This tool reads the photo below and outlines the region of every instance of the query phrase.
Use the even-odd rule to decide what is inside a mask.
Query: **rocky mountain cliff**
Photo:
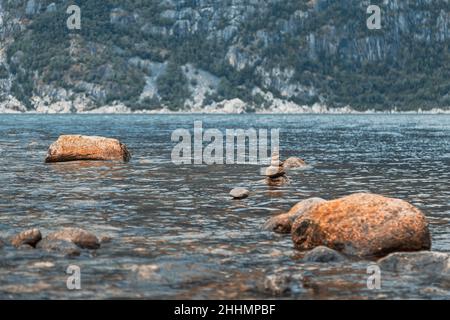
[[[7,110],[50,112],[79,112],[100,111],[125,112],[131,110],[178,110],[241,112],[281,110],[286,111],[294,110],[323,112],[335,108],[362,110],[425,110],[450,107],[450,4],[448,0],[384,0],[380,1],[342,0],[148,0],[57,1],[45,0],[0,0],[0,112]],[[68,5],[77,4],[81,10],[81,30],[69,30],[66,24]],[[369,16],[366,11],[370,3],[381,7],[381,30],[368,30],[366,23]]]

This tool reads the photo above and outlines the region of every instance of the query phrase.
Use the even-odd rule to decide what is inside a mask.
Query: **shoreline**
[[[208,111],[193,110],[189,111],[173,111],[163,110],[153,111],[143,110],[122,112],[124,111],[114,112],[103,112],[97,109],[92,111],[82,112],[45,112],[29,111],[25,112],[12,110],[8,110],[0,111],[0,115],[81,115],[195,115],[193,114],[202,115],[450,115],[450,110],[445,110],[441,109],[433,111],[385,111],[363,111],[341,112],[337,111],[323,112],[297,112],[291,111],[285,112],[273,111],[251,112],[230,112]]]

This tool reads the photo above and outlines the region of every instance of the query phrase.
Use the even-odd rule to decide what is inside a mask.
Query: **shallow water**
[[[24,229],[39,227],[44,234],[65,226],[84,228],[100,236],[108,236],[113,239],[96,251],[84,251],[79,258],[68,258],[38,250],[22,251],[7,247],[0,249],[0,298],[201,298],[300,298],[304,299],[447,298],[450,293],[448,284],[434,283],[416,276],[382,273],[382,290],[371,291],[366,288],[368,261],[333,264],[303,264],[289,237],[262,231],[261,226],[268,217],[286,211],[297,202],[308,197],[331,199],[352,193],[369,191],[406,200],[422,209],[430,220],[434,251],[450,252],[450,115],[142,115],[0,115],[0,238],[4,239]],[[202,120],[204,128],[217,128],[223,131],[227,128],[280,128],[281,157],[300,156],[311,165],[311,169],[289,173],[291,184],[281,187],[269,187],[260,183],[259,166],[249,165],[174,165],[171,161],[171,151],[175,144],[170,140],[173,129],[184,128],[192,131],[194,120]],[[129,146],[133,156],[131,163],[80,162],[49,164],[43,162],[48,147],[59,135],[72,133],[116,137]],[[69,291],[66,287],[66,269],[69,264],[81,267],[82,291]],[[280,294],[264,285],[272,275],[287,279],[291,291]],[[252,193],[248,200],[230,201],[228,191],[237,186],[249,187]]]

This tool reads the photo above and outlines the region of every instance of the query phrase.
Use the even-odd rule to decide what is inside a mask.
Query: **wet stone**
[[[82,253],[81,252],[80,248],[73,243],[69,241],[61,240],[52,240],[44,239],[38,243],[37,248],[37,249],[41,249],[46,251],[49,252],[63,254],[64,256],[75,257],[73,256],[78,256]]]
[[[306,254],[303,259],[304,262],[319,263],[324,263],[341,262],[346,260],[346,259],[343,255],[336,251],[331,249],[324,246],[320,246],[315,248],[307,253]]]
[[[35,247],[38,242],[42,239],[42,236],[40,230],[36,228],[32,229],[21,232],[15,236],[11,239],[11,244],[17,248],[23,245],[29,245],[33,247]]]
[[[250,191],[244,188],[236,188],[232,190],[231,189],[230,196],[234,199],[243,199],[248,197],[250,193],[248,192]]]

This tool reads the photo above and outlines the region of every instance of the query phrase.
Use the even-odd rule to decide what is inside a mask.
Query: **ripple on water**
[[[450,252],[450,116],[325,116],[303,115],[277,116],[263,115],[226,116],[212,115],[68,116],[12,115],[0,118],[0,185],[0,237],[5,238],[25,228],[40,227],[44,234],[64,226],[78,226],[113,239],[94,254],[85,251],[77,260],[69,260],[56,254],[43,254],[37,251],[17,251],[7,246],[0,257],[0,298],[121,298],[256,298],[291,297],[307,299],[366,298],[398,298],[439,297],[448,292],[448,288],[431,286],[422,278],[386,274],[383,279],[383,289],[377,293],[370,292],[365,288],[368,261],[333,265],[305,264],[300,262],[301,255],[293,249],[290,238],[260,230],[267,217],[287,211],[297,202],[308,197],[331,199],[355,192],[374,192],[403,199],[417,205],[429,217],[434,250]],[[288,173],[291,179],[290,184],[282,187],[268,187],[262,183],[258,166],[215,166],[173,165],[170,159],[173,143],[170,138],[172,130],[180,128],[192,129],[194,120],[202,120],[205,127],[216,127],[223,131],[227,128],[281,128],[280,141],[282,157],[299,156],[312,165],[308,170],[292,170]],[[119,137],[132,150],[133,160],[126,164],[99,162],[78,162],[47,165],[43,163],[47,148],[61,133],[75,131],[85,134]],[[68,263],[80,264],[83,274],[83,290],[70,296],[65,287],[65,269]],[[233,187],[248,187],[252,196],[240,201],[232,201],[228,194]],[[279,293],[271,284],[279,276],[288,290]]]

